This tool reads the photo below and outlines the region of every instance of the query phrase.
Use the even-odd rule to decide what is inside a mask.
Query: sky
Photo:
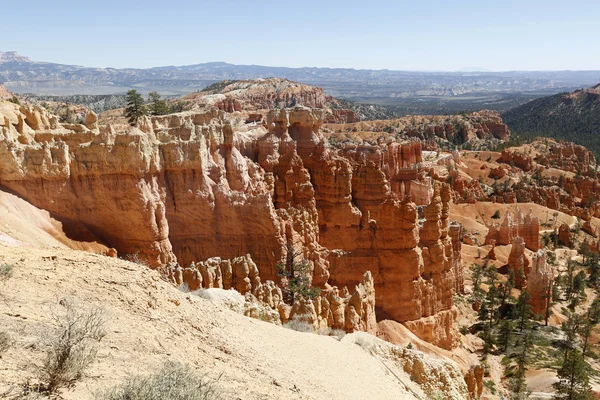
[[[269,0],[243,1],[221,0],[205,1],[157,0],[109,0],[95,1],[29,0],[10,3],[10,7],[3,7],[0,40],[0,51],[16,51],[35,60],[92,67],[139,68],[172,65],[186,65],[215,61],[243,64],[296,67],[336,67],[366,69],[419,70],[445,70],[482,69],[494,71],[519,70],[600,70],[600,0],[501,0],[359,1]]]

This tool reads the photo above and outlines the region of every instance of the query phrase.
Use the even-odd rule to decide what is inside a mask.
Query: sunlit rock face
[[[448,217],[453,192],[449,185],[426,178],[421,168],[421,144],[417,142],[383,144],[378,146],[354,146],[330,147],[321,134],[322,111],[303,107],[269,111],[264,124],[250,127],[217,109],[141,119],[137,127],[98,127],[95,116],[86,117],[86,125],[61,124],[44,110],[0,103],[0,186],[51,212],[74,238],[92,238],[116,249],[120,255],[134,254],[152,267],[176,262],[185,268],[192,263],[217,257],[227,261],[248,255],[263,281],[278,281],[276,264],[284,261],[290,244],[309,262],[313,285],[327,289],[349,287],[373,297],[374,301],[343,296],[344,324],[373,330],[375,308],[381,316],[405,323],[420,336],[449,349],[453,344],[452,294],[463,289],[460,255],[460,226],[450,224]],[[200,288],[209,276],[208,267],[172,277]],[[232,265],[228,286],[253,291],[251,272],[238,282]],[[339,314],[335,307],[337,296],[329,294],[329,311]]]

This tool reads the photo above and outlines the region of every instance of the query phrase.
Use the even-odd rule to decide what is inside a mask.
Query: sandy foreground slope
[[[158,274],[141,266],[117,259],[71,250],[12,247],[0,244],[0,262],[15,264],[14,277],[1,286],[0,327],[11,334],[16,343],[0,360],[0,393],[6,393],[34,375],[43,358],[37,339],[51,321],[52,309],[59,309],[58,300],[67,296],[78,302],[103,307],[108,323],[108,334],[101,344],[98,360],[90,368],[86,377],[71,390],[63,393],[65,399],[88,399],[94,390],[118,383],[130,373],[147,373],[153,371],[166,360],[182,361],[194,367],[198,373],[214,380],[231,399],[367,399],[412,398],[403,386],[380,361],[355,344],[329,337],[297,332],[245,317],[219,307],[194,295],[180,291],[160,279]]]
[[[128,262],[71,250],[25,248],[0,245],[1,262],[15,264],[15,275],[1,288],[4,300],[0,305],[0,326],[11,334],[17,343],[3,356],[0,371],[0,394],[35,374],[36,366],[40,365],[42,354],[35,346],[38,336],[51,321],[52,310],[59,308],[58,301],[65,296],[80,302],[103,307],[108,321],[108,336],[102,341],[98,360],[90,369],[87,377],[71,391],[63,394],[66,399],[89,399],[91,391],[120,382],[129,373],[148,373],[167,360],[178,360],[192,365],[198,372],[216,380],[230,398],[249,399],[313,399],[387,398],[408,395],[402,386],[377,359],[355,344],[339,342],[334,338],[296,332],[242,316],[221,308],[196,296],[181,292],[160,279],[156,272]]]
[[[146,374],[155,371],[168,359],[188,364],[199,374],[214,382],[227,399],[425,399],[438,392],[444,398],[467,398],[466,386],[461,372],[455,363],[390,344],[365,333],[357,333],[339,338],[298,332],[244,316],[192,293],[185,293],[162,279],[159,273],[139,264],[70,248],[103,251],[105,247],[70,241],[63,233],[61,224],[44,211],[13,195],[0,191],[0,264],[14,265],[13,277],[0,284],[0,331],[8,332],[15,343],[0,359],[0,398],[12,397],[28,379],[35,384],[44,355],[40,336],[46,334],[53,321],[53,315],[61,312],[60,299],[69,298],[77,304],[102,308],[107,322],[107,335],[101,342],[97,359],[88,370],[85,377],[72,388],[61,393],[64,399],[92,399],[98,390],[118,384],[131,374]]]

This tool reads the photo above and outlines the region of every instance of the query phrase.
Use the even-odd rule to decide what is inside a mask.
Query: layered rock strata
[[[285,259],[288,246],[299,249],[302,258],[309,263],[313,285],[323,287],[353,287],[363,283],[365,272],[371,271],[379,316],[403,322],[423,320],[412,325],[416,333],[450,347],[453,321],[452,293],[462,290],[462,263],[457,259],[460,252],[458,228],[449,229],[448,211],[452,196],[450,185],[429,180],[419,165],[422,159],[420,143],[392,143],[370,148],[358,146],[331,148],[319,132],[323,112],[300,107],[271,111],[266,116],[265,126],[248,126],[216,109],[200,113],[191,112],[141,119],[137,127],[124,129],[105,126],[99,129],[93,115],[86,119],[87,126],[62,124],[42,110],[2,103],[0,123],[0,186],[45,209],[62,222],[73,238],[92,238],[117,249],[120,255],[134,254],[154,267],[171,263],[187,266],[196,261],[221,256],[218,269],[216,259],[174,272],[173,279],[197,288],[216,281],[221,270],[221,285],[247,285],[246,278],[236,279],[235,264],[220,263],[248,254],[254,263],[247,263],[251,288],[255,264],[261,279],[277,281],[276,265]],[[354,326],[371,326],[372,314],[357,310],[347,316]]]

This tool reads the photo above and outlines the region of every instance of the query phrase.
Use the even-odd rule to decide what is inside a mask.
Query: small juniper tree
[[[300,296],[311,299],[317,298],[321,289],[312,287],[310,276],[310,265],[308,261],[303,258],[301,251],[297,250],[292,243],[288,243],[286,247],[286,261],[277,265],[278,275],[282,278],[282,282],[284,295],[289,304],[293,304],[297,297]]]

